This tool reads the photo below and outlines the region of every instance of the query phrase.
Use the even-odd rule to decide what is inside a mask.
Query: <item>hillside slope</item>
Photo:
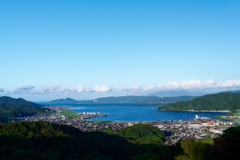
[[[0,97],[0,120],[1,122],[5,122],[6,120],[6,118],[12,118],[25,116],[29,116],[34,115],[40,113],[45,113],[47,109],[43,108],[42,109],[42,105],[39,105],[32,102],[27,101],[21,98],[15,99],[10,97],[4,96],[2,97]]]
[[[212,94],[206,95],[192,99],[193,100],[178,102],[166,105],[162,107],[160,107],[156,110],[187,110],[191,109],[198,110],[235,110],[240,109],[240,93],[220,93],[216,94]]]
[[[74,103],[72,104],[79,102],[77,100],[69,98],[65,98],[67,99],[58,99],[50,101],[48,102],[51,103],[71,103],[69,104]]]
[[[125,139],[115,135],[111,135],[101,132],[83,132],[75,128],[70,126],[53,124],[46,122],[40,121],[35,122],[19,122],[7,123],[0,126],[0,159],[51,159],[62,160],[66,159],[70,160],[75,159],[119,159],[124,160],[130,159],[135,156],[144,153],[143,147],[135,145],[130,143]]]
[[[118,135],[125,138],[130,139],[132,142],[141,144],[150,143],[163,143],[166,139],[166,138],[163,131],[162,132],[159,128],[151,126],[152,125],[139,124],[135,124],[134,126],[123,128],[118,131]]]

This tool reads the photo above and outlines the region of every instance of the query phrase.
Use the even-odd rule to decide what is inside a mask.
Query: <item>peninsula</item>
[[[80,101],[73,99],[69,98],[63,99],[58,99],[50,101],[49,103],[53,104],[56,103],[77,104],[88,103],[162,103],[173,102],[186,101],[195,98],[195,96],[187,96],[171,97],[167,97],[149,96],[136,96],[128,95],[130,96],[126,96],[112,97],[114,96],[108,97],[99,98],[92,100],[86,100]]]

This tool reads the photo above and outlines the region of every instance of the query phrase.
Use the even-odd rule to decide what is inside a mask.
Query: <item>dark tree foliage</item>
[[[17,117],[30,116],[35,115],[39,113],[43,113],[48,109],[42,108],[42,105],[39,105],[25,100],[21,98],[15,99],[10,97],[4,96],[2,97],[0,97],[0,121],[2,122],[6,122],[7,120],[7,118],[13,118]]]
[[[111,132],[110,134],[98,131],[92,132],[82,132],[79,130],[70,126],[53,124],[41,121],[35,122],[17,122],[0,124],[0,160],[19,159],[34,159],[43,160],[47,159],[60,160],[90,159],[115,160],[121,159],[146,160],[154,160],[158,159],[171,160],[221,160],[230,159],[232,160],[239,159],[238,154],[240,151],[240,127],[229,128],[218,138],[214,140],[214,143],[206,143],[192,139],[181,140],[174,146],[163,145],[161,141],[157,137],[161,137],[164,141],[164,134],[160,132],[154,127],[140,124],[130,127],[124,128],[119,131],[119,136],[114,133],[112,135],[112,129],[108,128],[105,130]]]
[[[233,127],[226,130],[225,130],[223,135],[218,138],[214,140],[214,144],[210,149],[214,154],[214,156],[221,160],[227,159],[236,160],[234,159],[239,159],[240,147],[240,128],[239,126],[237,127]]]
[[[233,116],[238,112],[236,111],[230,111],[228,114],[228,116]]]
[[[173,160],[176,154],[176,153],[180,152],[176,149],[177,148],[173,146],[163,145],[149,144],[145,146],[145,147],[147,151],[147,153],[145,154],[134,157],[132,160]]]
[[[174,159],[179,160],[203,160],[210,159],[212,158],[211,154],[207,151],[207,148],[205,144],[200,142],[198,142],[193,139],[187,139],[183,141],[181,141],[178,143],[177,143],[176,147],[179,152],[175,155]],[[181,152],[182,150],[182,154]]]
[[[104,159],[130,159],[133,157],[144,153],[143,147],[135,145],[130,143],[125,139],[116,135],[110,135],[106,133],[100,132],[88,132],[86,133],[72,127],[63,125],[57,125],[42,121],[32,122],[33,123],[25,122],[16,122],[4,124],[0,125],[0,159],[61,159]]]
[[[162,107],[159,107],[158,110],[186,110],[190,109],[199,110],[235,110],[240,109],[240,93],[220,93],[216,94],[211,94],[199,97],[193,99],[188,101],[178,102],[166,105]]]
[[[163,143],[166,139],[165,135],[164,134],[159,128],[155,127],[151,126],[153,125],[136,124],[136,125],[129,127],[123,128],[119,130],[118,135],[122,137],[128,138],[131,142],[136,144],[141,143],[139,144],[155,143],[155,144],[159,143]]]
[[[240,147],[240,127],[233,127],[224,131],[224,134],[219,137],[220,138],[215,139],[213,144],[208,143],[206,144],[200,141],[196,141],[193,139],[187,139],[183,141],[178,142],[176,146],[174,146],[172,151],[173,155],[173,159],[180,160],[211,160],[227,160],[225,159],[233,160],[237,160],[239,159]],[[208,146],[211,145],[210,147]]]
[[[3,123],[8,121],[8,117],[7,119],[1,112],[0,114],[0,122],[4,122]]]
[[[133,160],[146,160],[144,159],[151,160],[211,160],[209,159],[213,160],[217,159],[213,157],[211,152],[207,149],[207,145],[203,144],[205,143],[198,142],[193,139],[184,139],[186,140],[182,140],[177,143],[176,146],[158,145],[150,145],[146,146],[146,148],[148,152],[147,154],[140,155],[133,158]]]

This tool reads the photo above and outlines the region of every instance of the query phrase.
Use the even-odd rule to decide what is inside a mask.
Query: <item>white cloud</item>
[[[106,85],[102,85],[98,86],[99,85],[95,86],[92,90],[92,91],[97,92],[107,92],[111,91],[111,87],[110,87]]]
[[[149,86],[143,87],[142,88],[143,91],[154,90],[156,89],[156,86],[153,86],[151,83]]]
[[[79,86],[76,88],[76,92],[80,93],[85,92],[90,92],[90,89],[87,87]]]
[[[61,87],[61,85],[54,85],[56,84],[52,85],[52,87],[48,88],[47,87],[43,87],[37,90],[33,90],[32,93],[35,94],[44,94],[59,93],[72,93],[76,92],[76,88],[72,87]]]
[[[201,90],[202,89],[219,88],[238,87],[240,86],[240,80],[228,80],[221,82],[216,82],[215,80],[211,79],[206,81],[197,80],[179,81],[174,81],[166,84],[162,84],[154,85],[151,84],[147,86],[138,87],[138,90],[141,91],[151,91],[176,90],[186,90],[197,89]],[[136,89],[132,87],[116,87],[116,90],[125,91],[136,91]]]
[[[213,80],[203,81],[203,82],[199,80],[190,80],[188,81],[177,81],[171,82],[165,85],[157,85],[157,89],[163,90],[167,90],[182,89],[204,89],[214,87],[214,85],[217,83]]]
[[[128,87],[129,86],[111,87],[107,85],[98,85],[92,88],[82,86],[72,87],[62,87],[61,85],[55,84],[51,85],[51,87],[44,87],[38,88],[38,89],[33,86],[28,86],[18,87],[17,89],[11,90],[8,91],[0,88],[0,93],[3,94],[7,95],[14,94],[43,94],[64,93],[89,93],[98,92],[102,93],[114,91],[133,92],[148,92],[172,90],[189,90],[193,89],[194,90],[211,89],[240,87],[240,79],[221,81],[223,82],[216,82],[215,80],[212,79],[205,81],[198,80],[178,81],[174,81],[166,84],[162,84],[154,85],[151,84],[147,86],[141,86],[137,85]]]
[[[4,94],[8,95],[13,94],[44,94],[61,93],[80,93],[97,92],[107,92],[111,91],[111,87],[110,87],[106,85],[98,85],[93,88],[86,87],[82,86],[74,87],[63,87],[60,85],[54,84],[50,87],[42,87],[38,89],[34,89],[34,87],[32,86],[28,86],[20,87],[16,89],[8,91],[7,90]],[[2,92],[4,91],[3,89]],[[1,89],[0,91],[1,93]]]
[[[240,86],[240,80],[225,80],[227,81],[220,82],[216,84],[216,87],[236,87]]]

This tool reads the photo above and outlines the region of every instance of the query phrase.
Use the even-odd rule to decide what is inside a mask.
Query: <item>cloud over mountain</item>
[[[116,87],[116,90],[129,91],[139,90],[140,91],[154,91],[173,90],[191,90],[211,89],[220,88],[239,87],[240,85],[240,80],[228,80],[220,82],[216,82],[215,80],[211,79],[212,80],[205,81],[197,80],[179,81],[174,81],[166,84],[162,84],[154,85],[151,84],[147,86],[137,87]]]

